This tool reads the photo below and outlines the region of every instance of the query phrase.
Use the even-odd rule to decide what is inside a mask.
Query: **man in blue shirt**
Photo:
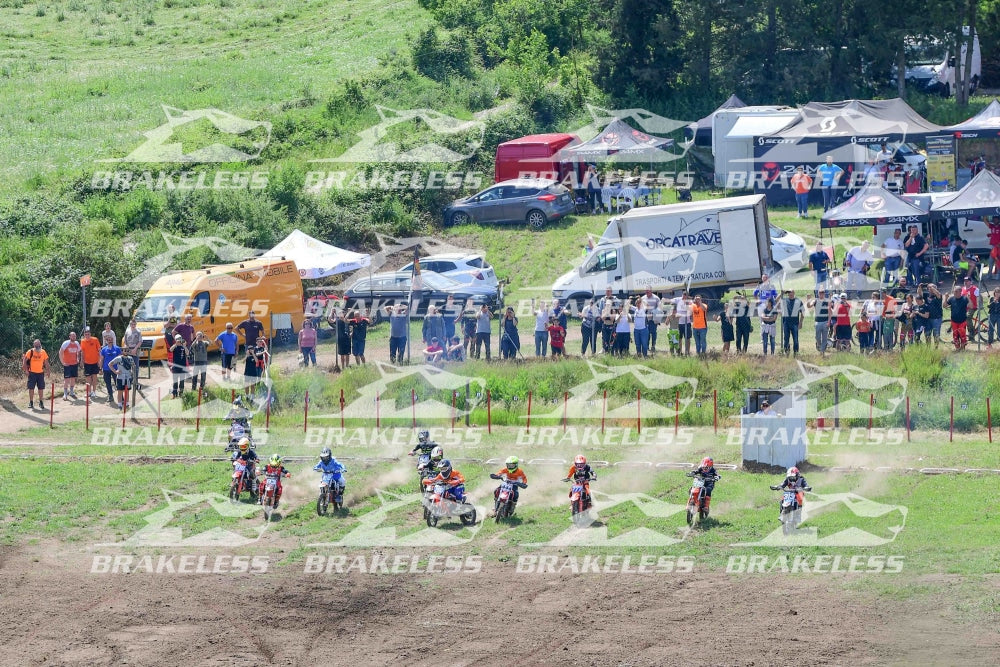
[[[819,290],[825,289],[828,276],[829,257],[823,247],[822,243],[816,243],[815,252],[809,255],[808,261],[811,269],[814,273],[815,278],[814,297],[818,298]]]
[[[826,163],[817,169],[817,174],[819,178],[822,192],[825,211],[833,206],[835,199],[835,191],[838,186],[843,170],[838,166],[834,164],[832,156],[828,155],[826,158]]]
[[[114,371],[109,365],[111,361],[122,354],[122,349],[114,343],[112,339],[109,335],[104,335],[104,344],[100,349],[102,364],[103,375],[108,395],[109,400],[116,408],[121,409],[121,405],[115,401],[114,380]]]
[[[223,379],[227,380],[231,379],[233,361],[237,353],[238,347],[238,336],[234,331],[233,323],[227,323],[224,332],[219,334],[215,340],[219,345],[221,353],[221,361],[223,369]]]

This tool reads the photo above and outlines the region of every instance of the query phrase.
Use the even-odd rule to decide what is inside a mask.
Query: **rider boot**
[[[709,514],[711,501],[711,496],[706,494],[704,501],[704,516],[708,518]]]

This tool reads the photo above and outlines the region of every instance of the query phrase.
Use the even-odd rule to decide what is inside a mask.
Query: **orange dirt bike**
[[[463,525],[470,526],[476,523],[477,514],[475,506],[469,502],[461,486],[451,487],[443,482],[438,482],[433,485],[433,490],[425,499],[426,504],[424,515],[428,527],[436,527],[440,519],[458,516]]]
[[[692,528],[697,528],[700,523],[709,516],[709,507],[710,501],[705,488],[707,480],[714,482],[719,480],[720,476],[716,475],[708,478],[695,472],[690,472],[686,475],[694,478],[689,493],[686,516],[688,525]]]
[[[496,494],[494,514],[495,522],[499,523],[502,519],[509,518],[513,515],[515,508],[515,487],[526,488],[526,484],[509,480],[505,474],[501,478],[501,482]]]
[[[239,503],[241,494],[245,491],[249,491],[251,500],[255,502],[257,495],[256,481],[253,468],[244,461],[239,459],[232,460],[233,470],[229,492],[229,498],[232,503]]]
[[[564,478],[563,482],[571,482],[571,489],[569,495],[571,507],[571,515],[574,526],[583,527],[590,523],[588,512],[592,505],[589,489],[589,482],[595,481],[597,477],[592,477],[588,480]]]
[[[278,487],[281,475],[281,472],[268,472],[265,475],[263,492],[259,500],[263,507],[264,516],[266,521],[270,521],[271,516],[278,502]],[[291,475],[285,474],[286,478]]]

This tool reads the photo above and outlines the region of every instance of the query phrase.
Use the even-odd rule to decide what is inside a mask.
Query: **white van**
[[[960,57],[957,62],[954,53],[950,53],[943,42],[935,39],[930,40],[906,39],[906,64],[905,77],[907,84],[924,92],[938,93],[946,97],[951,96],[955,89],[955,66],[964,67],[967,46],[963,45]],[[977,89],[982,76],[982,63],[980,46],[978,35],[974,33],[973,40],[972,66],[969,82],[970,94]],[[969,35],[969,26],[963,26],[963,35]]]

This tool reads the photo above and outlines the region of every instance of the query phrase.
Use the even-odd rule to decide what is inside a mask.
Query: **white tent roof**
[[[271,250],[263,254],[261,258],[286,258],[294,261],[302,279],[317,279],[355,270],[369,266],[371,258],[369,254],[356,253],[333,246],[315,239],[297,229]]]
[[[787,112],[772,112],[779,115],[754,115],[740,116],[727,135],[728,138],[750,138],[768,135],[785,127],[797,116],[797,111],[791,113]]]

